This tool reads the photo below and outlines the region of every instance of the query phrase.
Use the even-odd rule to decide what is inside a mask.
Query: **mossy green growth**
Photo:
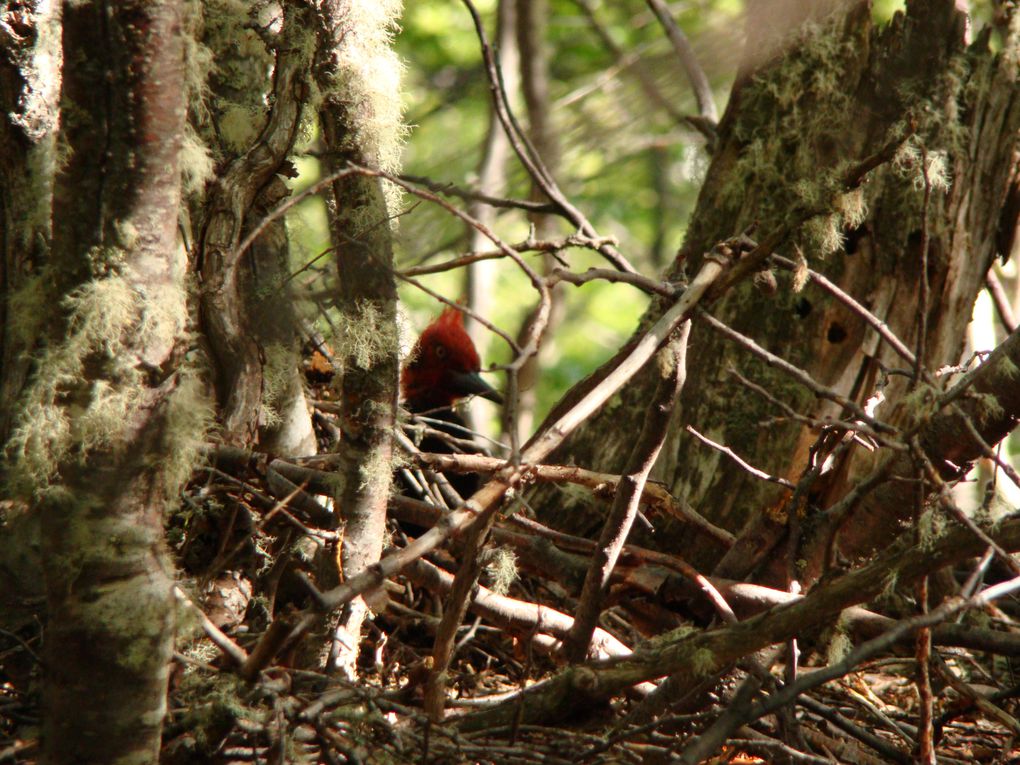
[[[738,211],[741,224],[755,217],[771,229],[792,215],[795,224],[805,212],[816,211],[823,214],[821,220],[813,221],[804,239],[810,254],[824,254],[840,245],[844,214],[836,202],[842,191],[839,161],[849,147],[840,146],[840,136],[845,135],[846,116],[852,109],[852,95],[846,88],[847,74],[859,68],[862,54],[853,38],[846,36],[839,16],[826,23],[807,23],[789,53],[779,64],[766,69],[743,91],[746,106],[740,111],[743,117],[734,127],[734,134],[745,146],[726,186],[720,191],[724,205]]]
[[[179,381],[166,406],[163,446],[160,450],[160,471],[166,487],[165,496],[174,497],[189,479],[195,469],[204,460],[206,437],[215,424],[215,407],[198,370],[186,367],[179,371]]]
[[[399,334],[395,319],[391,313],[370,300],[360,300],[356,304],[353,312],[345,313],[345,323],[338,341],[346,361],[359,369],[368,370],[389,360],[396,360],[399,347]]]
[[[265,100],[269,94],[274,57],[255,29],[266,25],[269,19],[263,18],[262,12],[267,10],[265,2],[252,3],[245,0],[206,0],[199,9],[191,6],[190,24],[192,32],[188,50],[192,57],[186,79],[189,89],[201,94],[198,109],[193,109],[192,116],[198,126],[201,141],[213,148],[218,160],[221,151],[236,155],[246,151],[265,125],[268,113]]]
[[[496,547],[482,552],[482,562],[490,583],[490,588],[495,594],[504,595],[508,592],[510,587],[518,578],[517,556],[509,547]]]
[[[118,449],[128,440],[134,420],[133,413],[146,399],[147,386],[141,363],[150,349],[167,349],[182,332],[186,318],[183,300],[175,299],[177,291],[170,286],[146,296],[121,275],[125,254],[112,247],[93,250],[93,268],[107,273],[76,288],[61,302],[64,330],[62,338],[43,349],[36,361],[38,372],[24,393],[20,410],[4,455],[16,493],[28,494],[45,490],[62,462],[73,457],[82,459],[95,449]]]
[[[335,148],[341,151],[349,152],[360,161],[386,171],[399,170],[401,150],[407,131],[402,118],[402,102],[399,96],[403,64],[392,48],[392,40],[403,5],[402,0],[358,0],[348,4],[346,15],[340,20],[334,35],[337,44],[332,53],[331,77],[319,79],[320,92],[317,97],[328,103],[342,105],[344,145]],[[399,209],[401,190],[387,182],[384,186],[387,209],[392,216]]]
[[[260,421],[263,426],[272,427],[279,425],[282,421],[280,413],[287,402],[291,384],[295,377],[298,360],[293,350],[278,342],[265,347],[265,363],[263,369],[263,391]]]
[[[826,647],[827,663],[830,665],[835,664],[843,660],[850,652],[853,648],[853,644],[845,621],[841,615],[832,629],[831,636]]]

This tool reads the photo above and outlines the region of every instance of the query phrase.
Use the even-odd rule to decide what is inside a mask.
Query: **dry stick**
[[[682,751],[679,761],[685,765],[696,765],[706,759],[726,742],[734,731],[743,726],[750,713],[751,704],[755,696],[762,688],[766,679],[770,677],[769,670],[779,656],[782,649],[769,650],[764,662],[756,666],[757,671],[749,673],[733,695],[726,702],[723,711],[706,731],[698,736]]]
[[[934,722],[934,699],[931,678],[932,636],[931,626],[925,626],[918,630],[915,637],[917,668],[916,686],[918,690],[919,702],[918,730],[919,736],[918,742],[919,746],[918,762],[927,765],[935,765]],[[919,606],[919,614],[923,616],[929,613],[929,578],[926,574],[919,579],[916,589]],[[924,494],[924,482],[920,481],[918,488],[919,496],[922,503]]]
[[[357,171],[349,168],[343,168],[321,179],[301,192],[288,198],[263,218],[259,222],[231,253],[228,262],[236,262],[269,225],[282,216],[289,210],[305,199],[317,193],[336,181]]]
[[[688,425],[685,430],[706,445],[727,456],[743,469],[755,477],[768,482],[776,483],[791,490],[796,489],[796,485],[787,479],[772,475],[754,467],[744,460],[730,448],[711,440],[699,432],[692,426]]]
[[[997,469],[1001,469],[1017,487],[1020,487],[1020,476],[1010,463],[1004,460],[999,453],[988,444],[975,425],[972,418],[957,405],[952,403],[953,410],[963,418],[962,422],[970,435],[978,446],[984,457],[996,465]]]
[[[621,70],[628,68],[632,70],[642,90],[653,105],[669,114],[674,121],[687,124],[700,132],[712,144],[717,138],[713,125],[708,124],[705,119],[685,115],[676,108],[671,100],[663,94],[636,54],[627,54],[623,49],[612,37],[609,32],[598,20],[590,0],[574,0],[575,4],[581,9],[602,45],[615,57],[617,68]]]
[[[539,462],[546,456],[640,370],[678,325],[687,318],[694,307],[726,268],[714,257],[709,257],[684,294],[650,329],[634,347],[628,356],[574,406],[561,416],[530,444],[521,454],[521,463]],[[495,513],[507,490],[519,484],[525,469],[516,466],[503,469],[469,499],[463,506],[443,517],[439,524],[400,551],[384,558],[336,588],[325,593],[315,592],[318,610],[330,610],[383,583],[413,561],[433,550],[447,538],[463,531],[475,522]],[[308,613],[299,622],[290,636],[290,641],[298,640],[316,621],[315,613]]]
[[[808,268],[808,278],[826,292],[830,294],[863,319],[888,343],[893,350],[912,366],[916,364],[916,356],[892,331],[885,322],[880,319],[855,299],[823,275]],[[788,270],[794,270],[797,266],[792,260],[778,255],[772,255],[771,260]]]
[[[580,234],[574,234],[557,239],[537,239],[531,236],[520,242],[508,246],[519,253],[528,252],[548,253],[556,258],[559,251],[571,248],[580,248],[594,250],[606,243],[616,241],[611,238],[593,239]],[[459,268],[481,261],[506,257],[502,251],[492,251],[470,252],[437,264],[413,266],[398,272],[400,276],[416,276],[440,273]],[[615,274],[621,272],[611,271]]]
[[[636,517],[644,486],[666,438],[672,414],[686,378],[686,355],[691,321],[686,321],[677,330],[669,342],[658,353],[659,378],[655,392],[646,410],[641,432],[629,458],[587,572],[575,615],[575,621],[564,646],[568,661],[579,662],[585,659],[608,589],[612,573]]]
[[[676,572],[696,585],[699,591],[708,599],[723,621],[730,623],[737,621],[734,613],[714,583],[681,558],[634,545],[625,545],[623,554],[642,563],[648,563]],[[515,514],[509,518],[509,523],[528,533],[523,535],[500,526],[495,527],[494,536],[498,542],[526,552],[532,549],[532,536],[538,536],[549,540],[564,551],[589,555],[595,550],[596,542],[590,539],[569,535],[549,528],[537,522]],[[422,526],[434,525],[441,516],[439,509],[418,500],[399,496],[391,499],[397,511],[397,518]],[[779,603],[787,602],[794,596],[767,599],[766,593],[778,593],[784,597],[787,593],[760,588],[761,599],[743,598],[753,600],[758,610]],[[548,573],[549,559],[545,556],[546,569],[544,573]],[[878,614],[867,614],[877,619]],[[729,587],[731,583],[723,585]]]
[[[970,699],[972,703],[987,715],[993,718],[1012,732],[1014,736],[1020,736],[1020,723],[1016,718],[988,699],[983,696],[960,678],[956,674],[939,654],[935,652],[934,657],[935,666],[939,673],[949,684],[955,690],[963,697]]]
[[[868,415],[858,404],[839,393],[818,383],[804,370],[766,350],[750,338],[731,328],[701,308],[697,313],[699,319],[704,320],[710,327],[763,360],[771,367],[779,369],[807,388],[818,397],[829,400],[840,405],[879,432],[897,435],[897,429]]]
[[[573,667],[524,692],[525,722],[541,720],[548,722],[559,719],[570,712],[607,699],[636,683],[674,672],[679,680],[694,685],[700,677],[715,673],[741,657],[833,619],[846,608],[877,596],[895,577],[912,580],[924,573],[977,554],[979,548],[968,531],[952,529],[940,540],[923,549],[912,545],[909,537],[902,535],[872,562],[841,577],[817,585],[808,596],[727,627],[669,636],[626,659]],[[466,716],[456,727],[467,732],[505,723],[516,701]],[[1020,521],[1012,520],[1000,525],[997,536],[1008,550],[1020,546]],[[914,620],[903,623],[902,635],[895,630],[883,636],[883,644],[869,643],[870,651],[880,651],[923,624]],[[932,623],[954,615],[959,609],[950,613],[940,610],[931,612]],[[987,597],[1001,597],[1010,590],[992,588]],[[985,605],[983,600],[967,600],[964,608]],[[792,686],[801,691],[804,675]],[[1020,588],[1020,578],[1011,586]]]
[[[992,299],[1001,322],[1008,333],[1012,333],[1017,327],[1017,323],[1010,300],[1003,286],[994,271],[990,269],[986,275],[986,287]]]
[[[203,630],[213,643],[238,667],[243,666],[249,658],[243,648],[236,643],[213,623],[201,608],[191,600],[179,586],[175,585],[173,589],[174,594],[178,601],[192,610],[199,617]]]
[[[399,174],[401,179],[413,184],[424,187],[433,192],[447,196],[452,196],[468,201],[480,202],[490,207],[525,210],[531,213],[548,214],[555,214],[559,212],[559,207],[552,204],[494,196],[482,192],[459,188],[452,183],[442,183],[434,181],[428,177],[405,174]]]
[[[431,202],[478,231],[491,241],[505,256],[512,260],[525,275],[539,294],[540,301],[531,330],[523,347],[519,347],[508,336],[480,317],[462,306],[454,304],[416,282],[416,286],[445,303],[452,306],[465,313],[497,333],[510,344],[517,354],[515,360],[505,368],[512,371],[518,369],[526,359],[537,351],[538,342],[548,320],[550,305],[549,290],[541,276],[525,262],[521,255],[499,237],[488,227],[467,213],[455,207],[430,191],[418,188],[396,175],[380,170],[356,165],[349,162],[349,169],[365,176],[385,179],[414,195]],[[413,281],[405,277],[400,277],[407,281]]]
[[[935,468],[929,458],[915,438],[911,440],[915,455],[924,467],[926,477],[938,488],[938,499],[940,506],[954,518],[961,525],[966,528],[986,545],[1014,575],[1020,576],[1020,563],[997,543],[983,530],[977,525],[975,521],[956,504],[952,498],[951,489]]]
[[[643,487],[642,500],[650,508],[690,524],[726,547],[732,546],[735,536],[728,531],[712,524],[684,502],[675,497],[662,484],[651,482]],[[554,483],[570,483],[587,487],[600,496],[609,491],[615,491],[620,481],[620,475],[601,473],[570,465],[524,464],[526,480]],[[473,454],[436,454],[420,452],[413,456],[415,460],[438,472],[461,472],[494,473],[508,466],[508,461],[499,458]]]
[[[565,196],[547,170],[524,132],[517,123],[510,106],[508,97],[502,85],[498,66],[485,32],[484,26],[472,0],[462,0],[472,17],[482,50],[483,58],[496,113],[517,155],[536,184],[551,201],[559,207],[558,213],[567,218],[581,233],[594,238],[598,236],[594,226]],[[615,247],[607,243],[598,248],[598,252],[619,270],[637,273],[637,271]]]
[[[546,633],[562,638],[567,635],[574,621],[566,614],[552,608],[499,595],[484,587],[479,587],[470,605],[471,611],[504,628],[526,634],[533,632]],[[445,595],[451,591],[454,579],[453,575],[426,561],[419,559],[404,570],[410,580],[421,586]],[[598,629],[596,637],[596,650],[601,657],[624,656],[630,655],[631,649],[608,632]]]
[[[681,61],[696,97],[701,117],[715,124],[718,119],[710,84],[686,37],[674,20],[663,0],[647,0],[648,5],[664,28],[673,47]]]
[[[783,418],[778,417],[760,421],[760,424],[768,425],[785,418],[802,424],[812,429],[817,430],[836,428],[850,433],[867,435],[882,446],[902,451],[907,449],[906,445],[888,439],[879,434],[863,423],[843,420],[827,417],[820,419],[800,414],[788,404],[770,393],[766,388],[748,379],[731,366],[726,372],[735,377],[739,382],[767,402],[780,409],[784,414]]]
[[[444,715],[448,671],[453,655],[457,632],[466,613],[482,569],[482,550],[489,538],[493,526],[498,516],[493,512],[480,519],[469,528],[461,562],[444,603],[443,615],[438,626],[432,652],[432,664],[424,690],[423,707],[429,718],[436,722],[441,722]]]
[[[883,755],[888,761],[901,763],[908,765],[913,762],[912,757],[896,748],[885,740],[869,731],[856,725],[841,714],[809,696],[804,695],[797,699],[797,703],[816,715],[826,720],[845,732]]]
[[[971,608],[979,607],[1020,588],[1020,576],[989,588],[979,595],[954,598],[943,603],[939,608],[902,620],[884,634],[855,648],[841,661],[800,677],[797,681],[786,685],[766,699],[731,719],[731,728],[721,738],[718,730],[708,732],[697,738],[683,750],[681,761],[693,765],[709,757],[738,726],[748,724],[793,702],[805,691],[847,674],[862,662],[887,649],[907,634],[935,625]],[[986,556],[971,576],[963,591],[972,593],[989,558]]]
[[[988,588],[977,595],[952,598],[928,613],[901,620],[896,626],[880,636],[864,643],[851,651],[842,661],[802,676],[796,683],[786,686],[770,698],[758,704],[752,711],[752,721],[773,712],[781,706],[789,703],[806,691],[851,672],[855,666],[886,650],[905,635],[926,626],[933,626],[949,619],[967,610],[984,607],[998,599],[1020,589],[1020,576]]]
[[[597,280],[615,283],[624,283],[629,284],[651,294],[656,294],[669,298],[674,298],[680,290],[676,285],[641,275],[607,269],[590,268],[583,273],[577,273],[564,269],[556,269],[546,278],[550,286],[559,282],[566,282],[578,286]]]

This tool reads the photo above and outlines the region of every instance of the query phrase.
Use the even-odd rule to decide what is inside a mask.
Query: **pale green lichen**
[[[974,418],[978,424],[1002,417],[1005,411],[997,396],[993,393],[987,393],[972,391],[969,396],[969,400],[972,402],[975,409]]]
[[[929,551],[933,550],[937,542],[944,536],[947,522],[944,514],[931,509],[926,509],[921,515],[917,522],[920,546],[922,550]]]
[[[281,413],[286,404],[294,374],[298,361],[293,351],[281,344],[275,343],[265,347],[265,363],[263,367],[263,391],[260,415],[260,423],[268,428],[278,426],[282,421]]]
[[[337,338],[339,347],[344,348],[346,357],[358,368],[366,370],[370,369],[380,361],[394,355],[399,345],[398,329],[391,316],[370,300],[357,301],[353,315],[347,315],[341,337]]]
[[[48,316],[48,308],[52,299],[51,287],[52,273],[45,270],[38,274],[24,279],[19,287],[9,294],[6,316],[12,336],[20,343],[27,345],[39,334]]]
[[[902,411],[905,417],[904,426],[908,427],[926,420],[932,416],[936,410],[939,392],[926,383],[920,381],[917,386],[903,395],[902,402]]]
[[[482,562],[490,583],[490,588],[496,595],[504,595],[508,592],[510,587],[518,578],[517,558],[512,549],[505,547],[498,547],[483,552]]]
[[[195,195],[200,195],[207,183],[215,177],[215,161],[211,150],[202,140],[192,125],[188,123],[185,127],[179,156],[182,178],[182,191],[186,196]]]
[[[696,678],[704,678],[709,676],[717,669],[717,661],[713,652],[706,648],[701,648],[694,651],[690,658],[690,666],[692,675]]]
[[[166,496],[174,497],[191,476],[194,470],[204,459],[207,433],[215,426],[215,408],[198,371],[186,366],[179,373],[180,378],[177,386],[167,402],[163,441],[160,457],[160,470],[166,486]]]
[[[118,448],[127,440],[133,419],[132,414],[145,397],[145,386],[140,364],[147,349],[154,347],[168,348],[183,329],[185,318],[183,300],[173,300],[170,293],[151,300],[121,275],[110,275],[87,282],[76,289],[63,300],[66,329],[62,340],[45,348],[37,360],[38,373],[22,398],[22,413],[16,420],[5,452],[13,482],[25,492],[44,491],[61,463],[75,454],[80,458],[99,448]],[[123,255],[107,248],[98,259],[109,266],[123,262]]]
[[[827,663],[830,665],[836,664],[844,659],[853,648],[853,643],[848,632],[847,626],[842,615],[833,627],[831,636],[826,649]]]
[[[402,103],[399,95],[403,64],[392,48],[392,40],[402,8],[402,0],[357,0],[348,4],[344,16],[334,20],[336,46],[333,52],[333,75],[321,97],[327,100],[344,104],[347,115],[346,145],[338,148],[351,151],[363,162],[385,171],[394,171],[399,168],[401,149],[406,133],[402,118]],[[398,211],[401,195],[400,188],[385,183],[386,207],[391,215]]]

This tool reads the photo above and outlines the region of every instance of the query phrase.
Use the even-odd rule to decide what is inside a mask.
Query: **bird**
[[[458,401],[475,394],[501,405],[502,396],[480,376],[481,360],[473,342],[464,328],[462,314],[456,307],[446,308],[421,334],[401,375],[401,394],[404,405],[410,413],[421,417],[428,430],[418,445],[421,452],[444,453],[482,452],[481,448],[473,442],[470,430],[455,408]],[[461,497],[470,496],[478,486],[478,476],[471,474],[448,475],[448,480]]]

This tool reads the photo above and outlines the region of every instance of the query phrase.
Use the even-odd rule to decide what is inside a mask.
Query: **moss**
[[[848,633],[847,627],[842,616],[833,627],[831,636],[826,648],[827,664],[832,665],[837,663],[845,658],[853,648],[853,643]]]
[[[904,395],[902,399],[902,410],[905,422],[901,426],[907,428],[930,418],[935,412],[939,392],[925,383],[919,382],[915,388]]]
[[[923,512],[918,522],[918,526],[921,549],[928,550],[932,550],[940,539],[944,536],[947,523],[944,514],[930,509]]]
[[[974,417],[978,425],[1003,416],[1006,412],[995,394],[991,393],[983,393],[972,391],[967,398],[974,403]]]
[[[198,371],[187,366],[179,372],[180,380],[167,405],[163,441],[163,447],[160,451],[161,474],[167,488],[166,495],[173,497],[177,494],[203,459],[206,436],[215,424],[215,408]]]
[[[397,328],[389,313],[369,300],[361,300],[356,303],[353,316],[347,313],[342,336],[337,338],[338,346],[345,349],[345,358],[359,368],[367,371],[382,362],[394,357],[399,343]]]
[[[17,289],[10,293],[9,298],[7,316],[11,333],[18,342],[28,345],[38,336],[51,312],[49,308],[53,300],[52,272],[45,270],[39,274],[26,278]]]
[[[287,402],[298,361],[292,350],[278,343],[265,347],[265,362],[263,368],[263,390],[260,421],[263,426],[274,427],[283,422],[280,413]]]
[[[846,87],[847,71],[862,54],[846,36],[840,19],[836,17],[824,24],[812,23],[804,27],[790,53],[780,64],[766,69],[745,90],[746,107],[740,111],[746,117],[734,127],[736,137],[745,142],[745,147],[722,193],[727,204],[743,210],[738,226],[750,222],[744,218],[756,217],[771,228],[793,212],[795,218],[807,210],[824,209],[831,206],[840,179],[836,171],[837,158],[844,152],[835,137],[843,134],[851,97]],[[821,242],[833,242],[834,235],[811,237]]]
[[[267,19],[260,18],[267,3],[242,0],[208,0],[202,4],[192,3],[189,7],[189,23],[192,33],[187,50],[189,57],[186,82],[193,106],[191,116],[198,129],[199,143],[212,148],[208,150],[215,159],[221,159],[221,153],[239,154],[247,150],[264,127],[267,117],[265,99],[275,58],[254,28],[266,26]],[[185,177],[198,178],[205,161],[194,152],[194,144],[189,154],[199,162],[192,169],[184,165]]]
[[[690,658],[690,664],[691,672],[696,679],[705,678],[711,675],[717,669],[717,661],[715,655],[705,647],[694,651]]]
[[[60,464],[74,453],[81,459],[95,449],[117,449],[128,440],[135,410],[147,399],[145,381],[138,361],[148,349],[157,348],[161,356],[182,330],[185,322],[184,306],[173,285],[155,289],[151,295],[142,295],[119,271],[123,270],[124,252],[115,248],[95,248],[91,253],[94,268],[108,273],[81,285],[65,298],[62,304],[66,325],[63,340],[44,349],[36,360],[39,371],[25,392],[20,416],[16,420],[5,454],[17,492],[31,493],[45,489]],[[38,298],[36,285],[22,296],[26,301]]]
[[[179,159],[181,168],[182,180],[182,190],[185,195],[192,195],[201,196],[207,183],[215,177],[215,161],[211,150],[202,140],[192,125],[188,123],[185,127]]]
[[[518,579],[517,557],[511,549],[506,547],[499,547],[483,552],[482,563],[490,582],[490,590],[499,595],[504,595],[508,592],[510,587]]]
[[[362,0],[348,4],[346,16],[338,20],[335,34],[337,45],[333,52],[331,77],[326,82],[320,81],[321,92],[316,96],[332,103],[343,104],[347,122],[344,145],[336,148],[352,152],[363,162],[386,171],[394,171],[399,168],[401,149],[406,133],[402,118],[402,104],[399,95],[403,64],[390,46],[402,5],[401,0]],[[385,189],[387,208],[391,215],[398,210],[401,196],[400,189],[386,182]]]

